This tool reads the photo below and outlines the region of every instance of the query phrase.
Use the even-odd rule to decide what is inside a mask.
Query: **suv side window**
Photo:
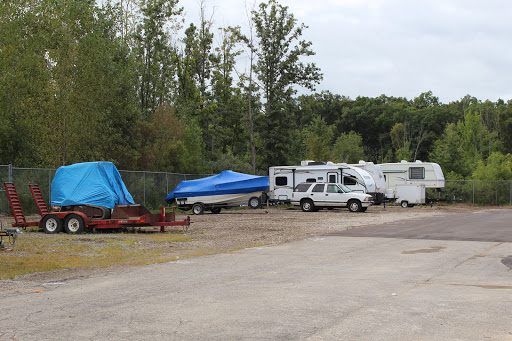
[[[336,185],[329,184],[327,188],[327,192],[330,193],[338,193],[340,190],[338,186]]]
[[[316,193],[319,192],[323,192],[324,190],[325,184],[316,184],[313,189],[312,192]]]
[[[310,188],[312,184],[308,183],[304,183],[297,185],[295,189],[295,192],[305,192]]]

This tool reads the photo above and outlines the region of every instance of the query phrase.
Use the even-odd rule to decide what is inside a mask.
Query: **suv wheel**
[[[310,199],[305,199],[301,201],[301,209],[305,212],[311,212],[315,211],[315,207],[313,201]]]
[[[362,205],[360,201],[358,200],[350,200],[348,203],[348,208],[350,212],[360,212],[362,209]]]

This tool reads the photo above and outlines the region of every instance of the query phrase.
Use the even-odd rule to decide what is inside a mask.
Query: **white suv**
[[[324,183],[309,183],[301,183],[296,186],[292,195],[291,204],[300,206],[304,212],[318,211],[319,208],[348,207],[351,212],[365,212],[369,206],[373,205],[373,200],[372,196],[367,194],[354,192],[342,184]]]

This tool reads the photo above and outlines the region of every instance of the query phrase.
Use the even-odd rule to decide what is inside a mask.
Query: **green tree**
[[[142,15],[142,22],[136,27],[135,41],[136,45],[135,50],[138,68],[137,71],[139,77],[138,84],[138,94],[140,106],[145,115],[149,117],[156,108],[165,102],[169,103],[173,103],[173,95],[175,95],[175,65],[176,52],[171,43],[171,32],[179,27],[183,8],[177,8],[178,0],[141,0],[140,11]]]
[[[250,46],[258,57],[254,69],[261,86],[265,102],[264,109],[265,117],[259,128],[263,147],[262,164],[263,168],[276,164],[285,164],[289,158],[290,142],[291,131],[295,128],[291,125],[293,121],[290,110],[290,97],[296,93],[294,86],[301,86],[314,91],[314,85],[322,79],[320,71],[314,63],[305,64],[299,59],[315,54],[311,49],[312,43],[300,39],[306,26],[298,23],[293,14],[288,12],[288,7],[283,6],[273,0],[267,2],[261,3],[257,11],[252,11],[252,19],[255,25],[255,45]]]
[[[319,161],[329,161],[332,155],[331,146],[331,142],[334,136],[333,127],[326,124],[324,118],[316,117],[310,125],[306,127],[303,133],[304,137],[304,144],[306,151],[306,158]]]
[[[357,163],[361,160],[367,160],[364,152],[362,136],[352,130],[351,132],[342,134],[337,139],[332,152],[333,157],[333,161],[337,162],[348,163]]]

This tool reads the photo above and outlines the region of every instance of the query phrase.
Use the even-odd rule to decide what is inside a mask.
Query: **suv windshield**
[[[342,184],[338,184],[339,187],[346,193],[348,193],[352,191],[352,190],[347,187],[346,186]]]

